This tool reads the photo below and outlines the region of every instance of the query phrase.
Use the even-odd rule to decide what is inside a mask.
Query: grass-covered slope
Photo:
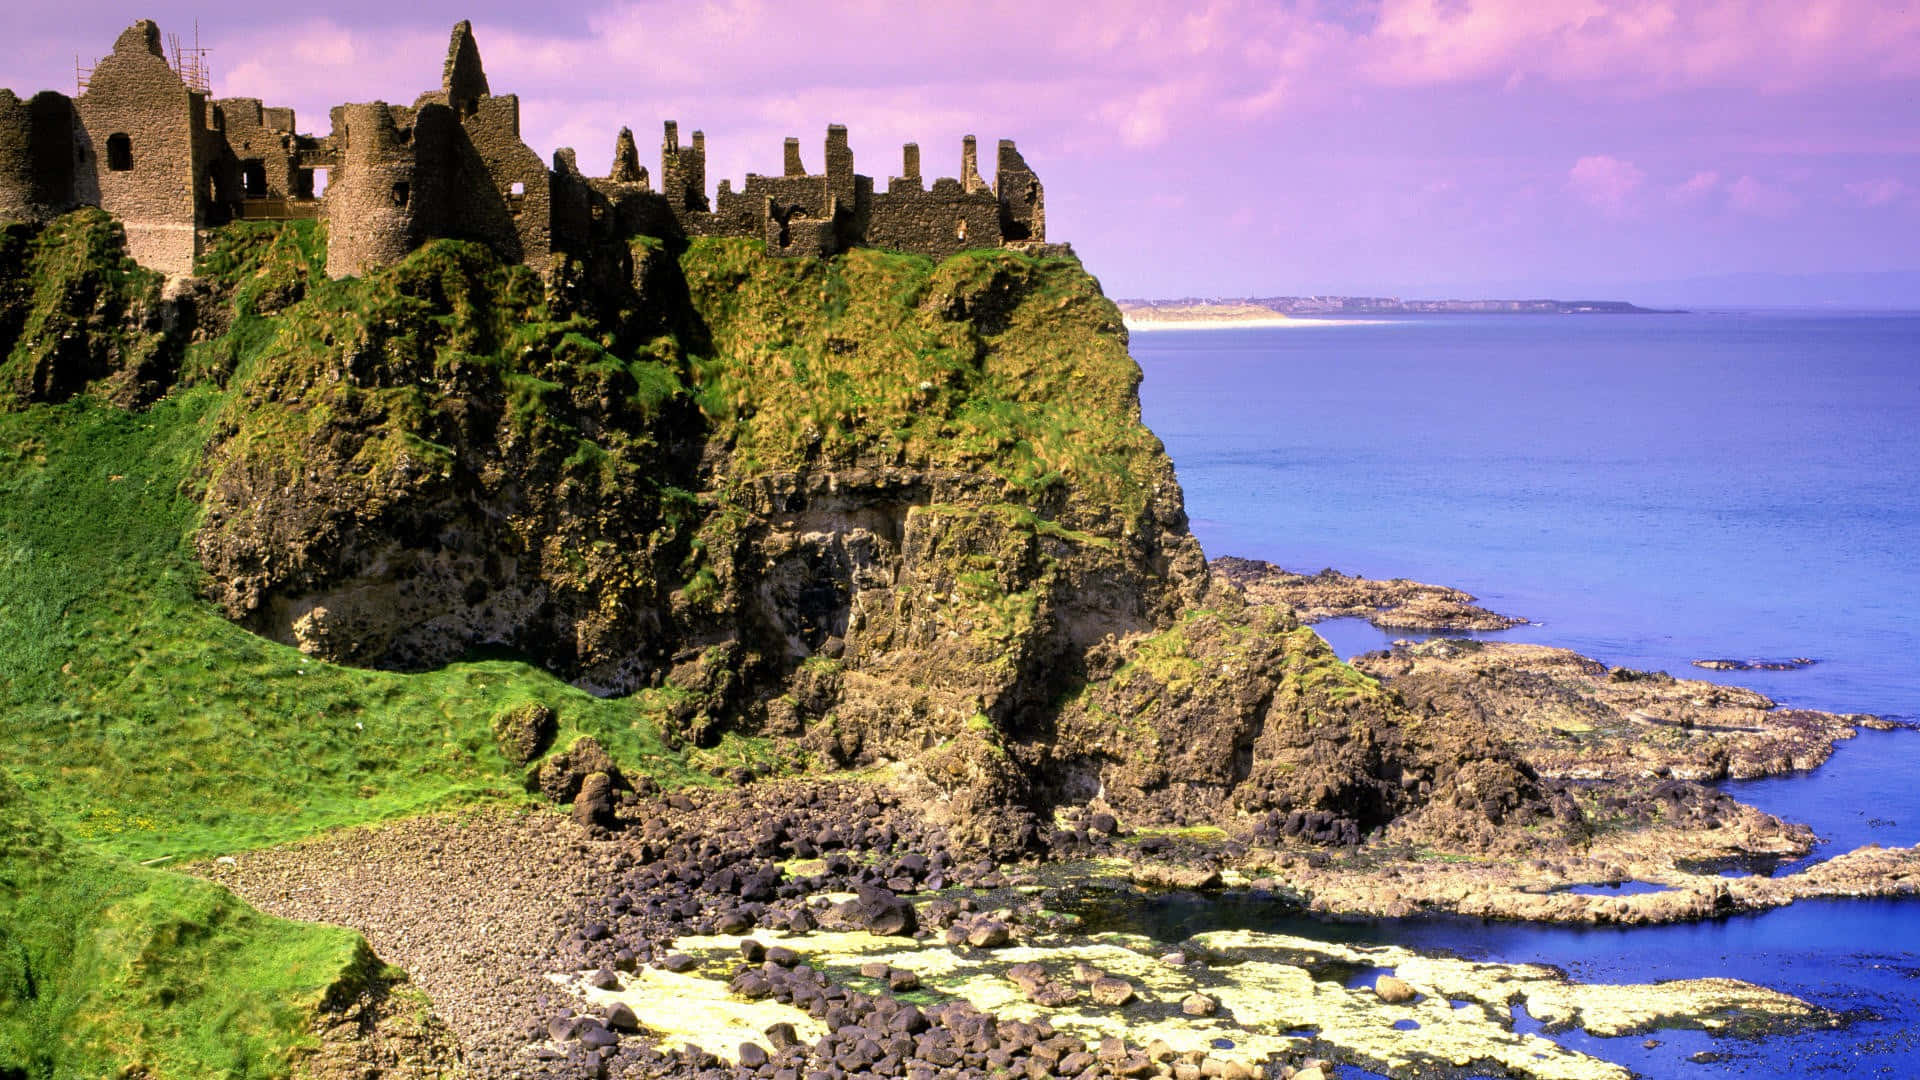
[[[0,406],[66,400],[88,389],[122,403],[144,403],[166,390],[183,327],[167,325],[162,313],[160,275],[140,268],[125,254],[121,228],[104,211],[82,210],[62,217],[40,230],[19,223],[0,225]]]
[[[969,251],[935,264],[925,257],[861,249],[832,260],[768,260],[755,242],[698,241],[681,261],[694,306],[711,331],[712,349],[694,365],[698,400],[720,438],[732,444],[737,473],[864,460],[915,467],[953,467],[1003,477],[1032,505],[1057,509],[1070,499],[1080,506],[1137,515],[1170,472],[1161,444],[1139,420],[1139,369],[1128,355],[1116,310],[1077,261],[1069,256],[1034,257],[1007,251]]]
[[[12,782],[0,774],[0,1076],[25,1080],[116,1076],[268,1078],[287,1075],[297,1056],[315,1042],[308,1028],[321,1005],[349,999],[380,972],[358,934],[337,928],[299,924],[258,914],[218,886],[185,876],[137,867],[70,842],[49,826]]]
[[[486,660],[410,675],[318,663],[230,623],[200,595],[202,576],[189,543],[197,515],[188,484],[219,397],[205,387],[179,392],[141,413],[85,401],[0,414],[0,751],[0,767],[11,771],[62,832],[133,858],[181,857],[266,845],[331,827],[412,812],[445,802],[516,794],[522,781],[493,744],[489,719],[500,710],[529,698],[556,706],[566,731],[590,731],[638,768],[650,761],[671,775],[679,766],[661,757],[641,701],[595,699],[524,663]]]

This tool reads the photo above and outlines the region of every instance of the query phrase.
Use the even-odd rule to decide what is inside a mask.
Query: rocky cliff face
[[[390,269],[342,283],[325,279],[321,235],[301,225],[223,235],[193,286],[198,343],[170,358],[183,377],[222,382],[227,393],[203,460],[205,515],[196,540],[211,598],[240,623],[330,662],[421,669],[484,651],[509,650],[604,695],[656,689],[654,723],[695,743],[729,729],[773,735],[829,767],[901,762],[965,844],[1005,850],[1040,838],[1052,804],[1093,802],[1152,820],[1271,826],[1310,811],[1316,838],[1345,843],[1418,805],[1453,800],[1487,814],[1525,813],[1539,798],[1530,775],[1480,729],[1421,720],[1284,612],[1212,579],[1187,523],[1170,460],[1139,419],[1138,380],[1117,311],[1073,258],[974,251],[941,262],[863,250],[830,260],[768,260],[746,242],[698,240],[678,252],[651,241],[563,265],[549,284],[466,243],[436,241]],[[54,375],[84,385],[102,374],[53,362]]]

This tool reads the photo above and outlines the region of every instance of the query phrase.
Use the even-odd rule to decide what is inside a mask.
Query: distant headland
[[[1620,300],[1405,300],[1397,298],[1322,295],[1223,299],[1189,297],[1169,300],[1121,299],[1116,301],[1129,327],[1137,329],[1237,325],[1286,325],[1293,322],[1323,324],[1329,321],[1367,320],[1384,316],[1451,314],[1673,314],[1682,312],[1645,308]]]

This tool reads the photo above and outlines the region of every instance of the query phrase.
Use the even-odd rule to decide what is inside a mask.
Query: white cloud
[[[1686,204],[1696,203],[1717,190],[1721,184],[1721,176],[1717,171],[1703,170],[1696,173],[1687,180],[1671,189],[1670,196],[1674,201]]]

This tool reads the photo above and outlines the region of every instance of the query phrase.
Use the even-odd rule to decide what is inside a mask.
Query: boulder
[[[572,816],[575,822],[584,828],[598,827],[610,828],[616,824],[614,807],[612,778],[606,772],[594,772],[584,778],[572,801]]]
[[[633,1010],[623,1002],[617,1002],[608,1007],[605,1017],[605,1024],[610,1030],[630,1034],[640,1031],[640,1024]]]
[[[1377,980],[1374,988],[1377,995],[1382,1002],[1389,1004],[1402,1004],[1413,1001],[1417,995],[1413,988],[1407,983],[1394,975],[1382,975]]]
[[[917,921],[912,903],[887,889],[871,886],[859,886],[856,898],[845,902],[836,910],[840,918],[850,925],[878,936],[911,936],[917,929]]]
[[[523,766],[537,758],[550,746],[557,729],[557,718],[553,709],[541,702],[526,702],[504,710],[492,718],[492,731],[501,752],[511,763]]]
[[[1092,981],[1090,991],[1093,1001],[1097,1004],[1114,1007],[1124,1006],[1135,998],[1135,989],[1128,981],[1109,975],[1104,975]]]
[[[605,773],[615,788],[626,788],[622,775],[610,755],[592,737],[581,737],[566,750],[550,755],[534,773],[534,787],[554,803],[571,804],[578,794],[587,777],[595,773]]]
[[[967,943],[974,948],[991,949],[1006,946],[1011,940],[1011,931],[1005,923],[995,920],[984,920],[974,924],[967,932]]]

